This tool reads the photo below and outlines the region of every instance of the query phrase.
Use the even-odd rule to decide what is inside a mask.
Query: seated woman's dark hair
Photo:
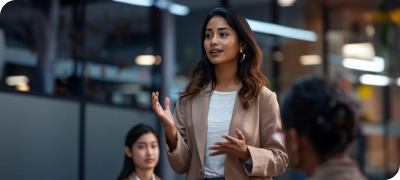
[[[129,147],[131,149],[133,144],[143,135],[149,133],[153,133],[156,137],[158,140],[158,137],[153,128],[147,125],[143,124],[138,124],[130,129],[130,130],[126,136],[125,141],[125,146]],[[122,180],[128,178],[129,175],[134,171],[135,171],[135,166],[132,159],[130,158],[125,154],[124,157],[124,163],[123,168],[118,177],[117,180]]]
[[[335,83],[331,81],[316,77],[309,76],[302,79],[295,84],[285,97],[281,111],[282,121],[285,130],[286,129],[294,128],[300,136],[307,138],[311,143],[320,158],[324,159],[327,156],[345,152],[350,143],[355,139],[358,133],[358,129],[355,112],[348,98],[342,89]]]

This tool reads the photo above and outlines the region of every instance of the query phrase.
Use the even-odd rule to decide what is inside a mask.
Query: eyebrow
[[[139,142],[136,144],[148,144],[145,142]],[[150,142],[150,144],[157,143],[159,142],[156,141],[152,141],[154,142]]]
[[[222,30],[230,30],[230,29],[226,27],[223,27],[221,28],[216,29],[219,31]],[[212,31],[212,29],[210,28],[206,28],[206,31]]]

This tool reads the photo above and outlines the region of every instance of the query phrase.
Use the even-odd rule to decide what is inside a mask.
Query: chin
[[[156,168],[154,167],[158,164],[156,163],[152,164],[146,164],[145,163],[144,168],[149,169]]]
[[[215,65],[220,64],[222,64],[228,61],[222,60],[210,60],[211,63]]]

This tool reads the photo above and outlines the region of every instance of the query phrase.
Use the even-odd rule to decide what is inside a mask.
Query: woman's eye
[[[140,146],[137,148],[142,149],[144,148],[144,146]]]
[[[205,37],[207,38],[211,38],[211,34],[206,34]]]
[[[222,37],[226,37],[228,35],[225,33],[221,33],[220,36]]]

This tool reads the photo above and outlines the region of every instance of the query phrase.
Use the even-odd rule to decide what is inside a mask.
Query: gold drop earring
[[[240,50],[240,53],[242,53],[242,60],[241,58],[240,63],[242,63],[244,61],[246,54],[244,53],[242,47]]]

